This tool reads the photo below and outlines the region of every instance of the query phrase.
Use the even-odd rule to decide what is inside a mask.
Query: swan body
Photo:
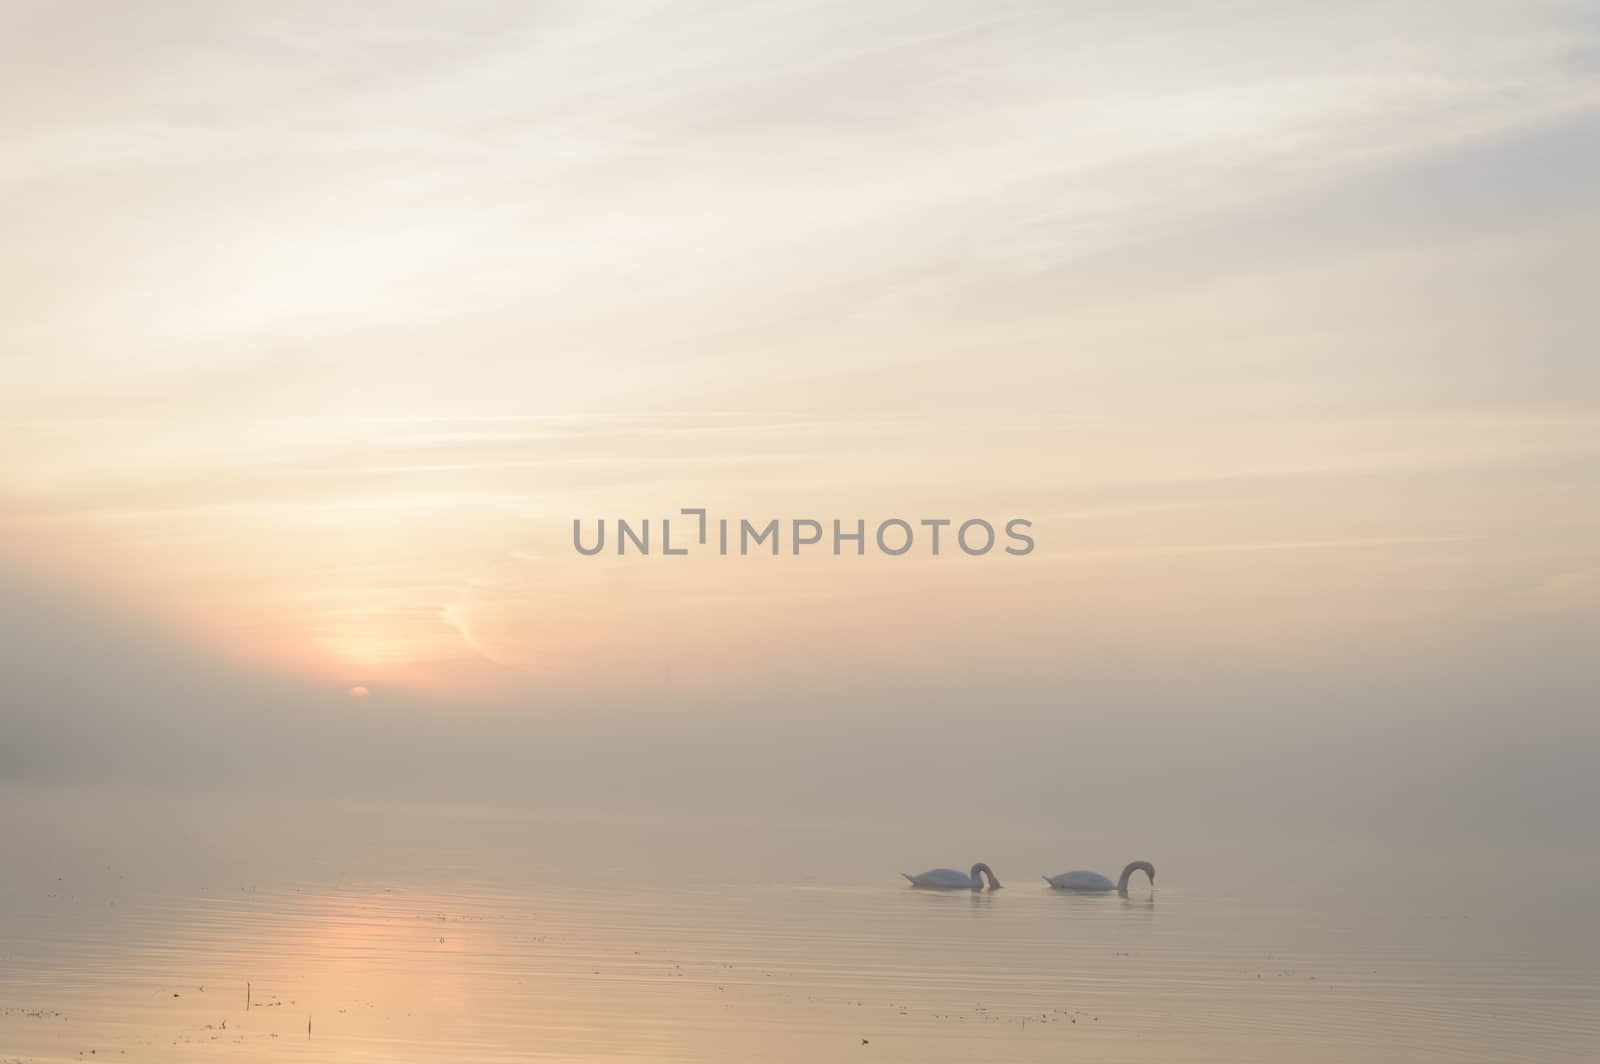
[[[1145,871],[1153,887],[1155,872],[1154,865],[1145,861],[1133,861],[1125,867],[1118,882],[1114,882],[1103,875],[1092,871],[1077,870],[1043,878],[1055,889],[1085,892],[1108,892],[1113,890],[1126,895],[1131,877],[1135,871]]]
[[[1095,872],[1083,870],[1076,870],[1051,877],[1045,877],[1052,887],[1059,889],[1087,891],[1110,891],[1115,889],[1115,883],[1104,875]]]
[[[986,876],[989,890],[1001,889],[1001,884],[987,864],[980,862],[973,865],[969,873],[963,873],[958,870],[945,868],[935,869],[916,875],[901,873],[914,888],[942,890],[980,890],[984,888]]]

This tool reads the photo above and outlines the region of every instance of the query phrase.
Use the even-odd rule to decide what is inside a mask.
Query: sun
[[[363,700],[369,698],[371,694],[369,688],[364,685],[356,685],[349,688],[347,693],[350,698],[358,700]]]

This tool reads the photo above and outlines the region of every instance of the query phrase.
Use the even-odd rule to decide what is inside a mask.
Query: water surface
[[[1594,1058],[1600,1049],[1600,952],[1584,893],[1471,874],[1470,854],[1439,882],[1393,881],[1346,862],[1268,863],[1256,873],[1173,842],[1171,854],[1086,855],[1080,863],[1026,858],[1040,843],[1024,833],[993,842],[989,854],[962,840],[943,861],[915,860],[955,830],[937,820],[898,825],[688,818],[576,818],[553,814],[400,812],[299,803],[267,805],[13,795],[4,817],[10,859],[0,877],[0,1061],[132,1060],[341,1061],[660,1060],[711,1061],[869,1060],[1340,1061],[1490,1061]],[[1035,877],[1077,863],[1115,874],[1124,856],[1153,856],[1160,870],[1155,891],[1137,886],[1130,897],[1061,895]],[[897,871],[990,860],[1008,885],[997,893],[930,894],[906,889]]]

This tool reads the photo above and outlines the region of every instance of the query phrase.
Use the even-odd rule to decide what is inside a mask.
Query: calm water
[[[9,794],[0,821],[7,847],[0,883],[0,1061],[170,1061],[825,1060],[1384,1061],[1559,1060],[1600,1058],[1600,958],[1590,866],[1575,881],[1458,855],[1288,855],[1277,845],[1169,840],[1165,852],[1121,853],[1096,839],[1092,851],[1048,860],[1048,831],[1010,831],[976,852],[983,825],[928,820],[887,824],[385,811],[344,807]],[[1113,874],[1135,855],[1157,862],[1158,885],[1129,897],[1055,895],[1036,876],[1083,865]],[[988,859],[1008,886],[996,894],[929,894],[905,889],[896,872]]]

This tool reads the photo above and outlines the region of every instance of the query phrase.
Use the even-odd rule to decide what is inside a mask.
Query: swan
[[[1135,871],[1145,871],[1153,888],[1155,872],[1154,865],[1146,861],[1132,861],[1124,868],[1118,882],[1114,883],[1103,875],[1090,871],[1077,870],[1054,876],[1041,877],[1055,889],[1089,892],[1103,892],[1115,890],[1126,896],[1131,877]]]
[[[1002,885],[988,864],[980,862],[973,865],[969,873],[963,873],[958,870],[945,868],[935,869],[916,875],[901,873],[914,888],[947,890],[983,890],[986,875],[989,891],[1001,889]]]

